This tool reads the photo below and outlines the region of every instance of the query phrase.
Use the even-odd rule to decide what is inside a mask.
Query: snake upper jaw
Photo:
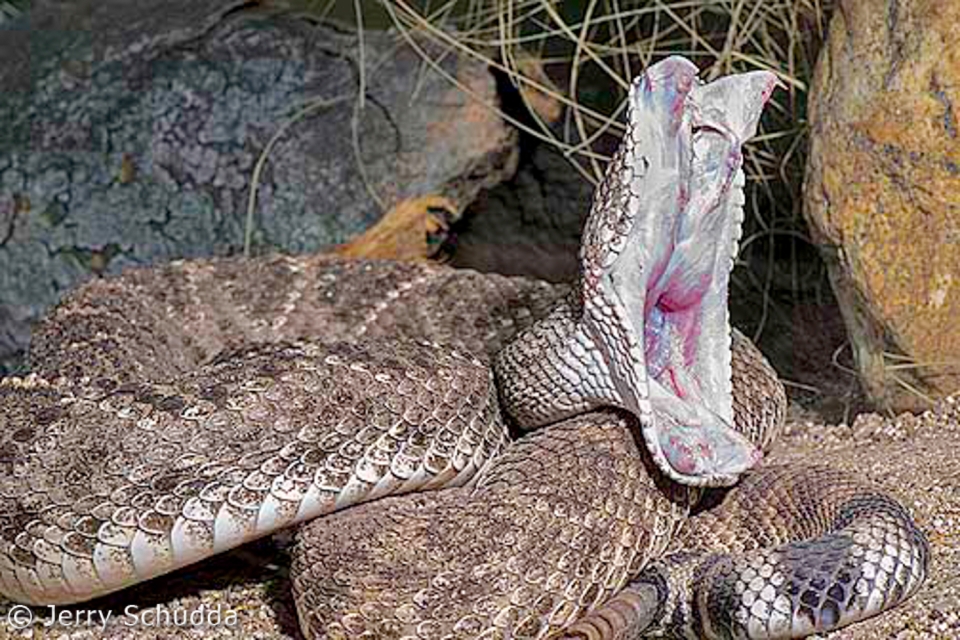
[[[729,322],[727,299],[729,278],[740,238],[744,199],[741,144],[755,132],[763,106],[776,84],[775,76],[765,71],[729,76],[709,84],[700,84],[695,66],[681,58],[669,58],[651,67],[634,84],[629,99],[628,132],[609,169],[585,229],[581,279],[585,326],[604,355],[620,405],[640,417],[643,436],[655,462],[667,476],[686,485],[727,486],[760,460],[759,450],[733,428]]]

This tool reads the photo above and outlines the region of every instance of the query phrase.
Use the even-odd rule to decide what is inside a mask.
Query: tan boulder
[[[960,107],[960,3],[955,0],[842,0],[836,9],[817,68],[810,98],[811,143],[804,190],[806,216],[814,238],[822,247],[867,392],[875,401],[892,408],[917,408],[960,387],[960,138],[957,112]]]

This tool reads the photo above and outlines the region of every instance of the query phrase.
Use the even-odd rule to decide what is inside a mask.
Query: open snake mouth
[[[669,477],[689,485],[728,485],[759,460],[760,452],[733,428],[730,339],[727,300],[729,278],[741,232],[744,199],[741,144],[754,133],[763,106],[776,84],[771,73],[759,72],[730,76],[705,85],[696,78],[697,69],[685,59],[670,58],[649,68],[637,81],[630,96],[628,134],[607,178],[606,206],[619,210],[612,226],[617,230],[603,250],[603,269],[596,282],[603,314],[613,313],[624,328],[624,334],[600,336],[614,382],[625,406],[640,416],[644,438],[657,464]]]

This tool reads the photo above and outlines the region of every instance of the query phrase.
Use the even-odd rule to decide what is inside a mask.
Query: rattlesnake
[[[295,601],[307,637],[630,637],[649,630],[698,637],[781,637],[834,628],[892,607],[915,590],[926,572],[927,544],[903,508],[881,493],[829,468],[753,467],[783,422],[784,393],[773,371],[747,339],[727,327],[726,290],[743,210],[740,143],[751,135],[773,82],[769,73],[745,74],[701,85],[691,63],[673,57],[649,68],[631,90],[627,134],[600,188],[584,234],[581,278],[574,288],[421,264],[352,260],[324,256],[180,262],[89,283],[61,304],[37,329],[31,349],[32,374],[0,382],[0,593],[24,603],[70,603],[95,598],[303,520],[293,563]]]

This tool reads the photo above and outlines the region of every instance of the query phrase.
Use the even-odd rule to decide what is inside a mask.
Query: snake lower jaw
[[[642,423],[645,442],[660,470],[674,481],[691,486],[726,486],[759,461],[759,451],[733,429],[729,320],[727,308],[728,285],[743,217],[742,143],[754,134],[762,108],[775,84],[774,75],[764,72],[744,74],[705,84],[696,79],[696,66],[672,57],[648,69],[631,94],[628,116],[631,132],[609,169],[586,233],[595,234],[598,247],[583,253],[584,324],[607,364],[610,385],[618,394],[615,404],[634,413]]]
[[[685,485],[711,487],[728,486],[736,483],[741,474],[756,466],[762,458],[762,453],[751,441],[738,432],[723,418],[709,409],[705,403],[687,401],[665,390],[655,380],[651,380],[651,394],[649,400],[654,418],[643,422],[642,431],[646,445],[661,469],[673,480]]]

